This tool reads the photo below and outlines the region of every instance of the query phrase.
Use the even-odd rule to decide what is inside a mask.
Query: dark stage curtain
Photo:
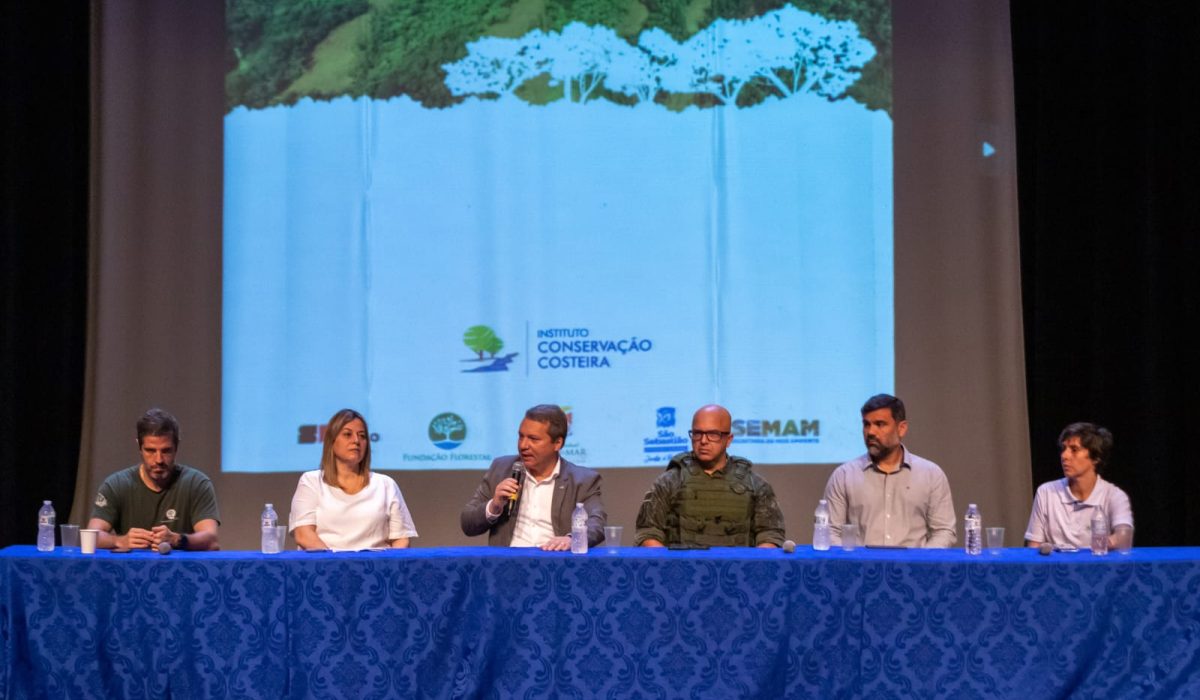
[[[1200,245],[1200,194],[1197,190],[1197,115],[1191,101],[1197,85],[1193,58],[1200,36],[1200,13],[1192,3],[1065,3],[1024,0],[1014,3],[1012,12],[1018,151],[1019,209],[1033,485],[1061,476],[1055,443],[1060,429],[1074,420],[1089,420],[1107,426],[1114,434],[1115,456],[1105,475],[1130,493],[1137,527],[1135,545],[1179,545],[1200,543],[1200,511],[1188,505],[1200,492],[1197,457],[1189,447],[1200,432],[1190,419],[1200,385],[1195,338],[1198,282],[1195,267]]]
[[[37,512],[42,499],[53,499],[60,524],[68,519],[78,465],[87,319],[89,111],[89,7],[87,3],[0,2],[0,83],[3,87],[0,127],[3,228],[0,262],[0,302],[4,306],[0,334],[0,546],[35,542]]]

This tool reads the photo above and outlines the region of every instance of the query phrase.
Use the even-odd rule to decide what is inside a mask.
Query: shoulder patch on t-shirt
[[[94,503],[98,507],[102,508],[107,506],[107,500],[103,494],[103,493],[98,492]]]

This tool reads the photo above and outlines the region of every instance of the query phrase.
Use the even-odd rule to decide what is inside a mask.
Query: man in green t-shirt
[[[114,473],[105,480],[97,493],[88,527],[100,530],[97,547],[122,549],[155,548],[166,542],[172,549],[193,550],[218,550],[219,513],[211,480],[199,470],[175,462],[179,439],[179,422],[165,410],[155,408],[146,412],[137,423],[137,440],[141,456],[141,463]]]

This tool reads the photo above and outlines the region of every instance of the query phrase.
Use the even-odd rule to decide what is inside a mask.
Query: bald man
[[[644,546],[675,546],[689,547],[736,546],[779,547],[784,541],[784,522],[775,495],[769,484],[751,470],[751,462],[743,458],[729,455],[727,450],[733,439],[730,412],[719,405],[706,405],[695,412],[689,434],[693,450],[676,455],[646,494],[639,510],[635,543]]]

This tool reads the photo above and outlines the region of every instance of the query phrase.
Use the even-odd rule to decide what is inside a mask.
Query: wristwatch
[[[185,534],[180,534],[177,549],[182,550],[188,550],[188,536]]]

